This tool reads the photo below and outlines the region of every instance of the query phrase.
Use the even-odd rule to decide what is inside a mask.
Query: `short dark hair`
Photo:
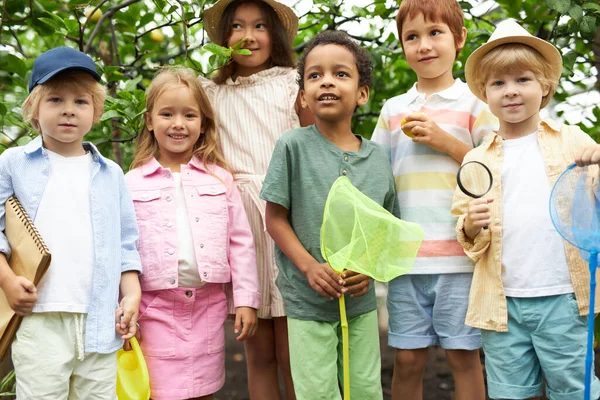
[[[346,32],[333,30],[326,30],[318,34],[308,42],[305,47],[304,52],[298,64],[298,68],[299,74],[298,81],[300,89],[304,90],[304,81],[305,65],[307,56],[315,47],[332,44],[341,46],[345,48],[353,54],[359,75],[359,87],[364,86],[371,88],[373,84],[372,69],[373,71],[372,62],[369,53],[351,38]]]

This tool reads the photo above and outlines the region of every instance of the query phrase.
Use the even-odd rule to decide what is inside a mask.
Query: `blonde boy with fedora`
[[[585,316],[588,312],[589,297],[587,264],[580,258],[577,249],[563,241],[552,225],[548,210],[550,190],[560,173],[573,161],[583,164],[599,163],[594,154],[600,153],[599,145],[578,128],[540,117],[539,110],[548,104],[558,84],[562,71],[562,57],[552,44],[531,35],[513,20],[506,20],[499,24],[489,40],[468,58],[465,71],[468,85],[473,93],[488,104],[491,112],[499,118],[500,128],[480,145],[465,156],[463,163],[476,160],[486,164],[492,172],[494,184],[492,190],[482,199],[472,200],[456,189],[451,213],[459,218],[456,227],[458,239],[468,256],[476,263],[465,324],[482,329],[489,397],[493,399],[519,399],[536,398],[542,394],[542,378],[546,379],[546,394],[552,400],[583,399],[587,328]],[[600,396],[600,384],[594,375],[592,393],[594,400]]]

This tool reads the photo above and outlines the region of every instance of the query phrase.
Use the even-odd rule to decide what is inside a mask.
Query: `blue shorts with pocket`
[[[550,400],[566,400],[583,399],[587,334],[587,317],[580,317],[576,300],[573,294],[527,298],[507,297],[508,319],[508,332],[482,331],[483,344],[489,397],[493,399],[525,399],[542,395],[542,379],[546,378],[546,393]],[[600,382],[594,375],[591,393],[594,400],[600,396]]]
[[[404,275],[389,282],[388,289],[387,305],[389,317],[388,345],[397,349],[418,349],[438,345],[448,350],[475,350],[481,348],[481,339],[480,330],[466,325],[465,320],[472,277],[471,273]]]

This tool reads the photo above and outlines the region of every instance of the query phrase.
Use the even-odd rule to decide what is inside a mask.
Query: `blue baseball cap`
[[[97,71],[93,60],[86,54],[72,48],[62,46],[45,52],[36,58],[33,68],[29,85],[29,93],[38,85],[46,82],[57,74],[70,69],[78,69],[90,73],[99,82],[101,78]]]

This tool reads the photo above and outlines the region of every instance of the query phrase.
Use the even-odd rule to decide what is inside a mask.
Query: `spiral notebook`
[[[5,204],[5,234],[11,248],[12,253],[8,263],[15,274],[25,277],[37,286],[50,265],[51,257],[49,250],[23,207],[15,196],[8,198]],[[16,315],[9,305],[3,291],[0,289],[0,360],[6,356],[20,324],[22,317]]]

